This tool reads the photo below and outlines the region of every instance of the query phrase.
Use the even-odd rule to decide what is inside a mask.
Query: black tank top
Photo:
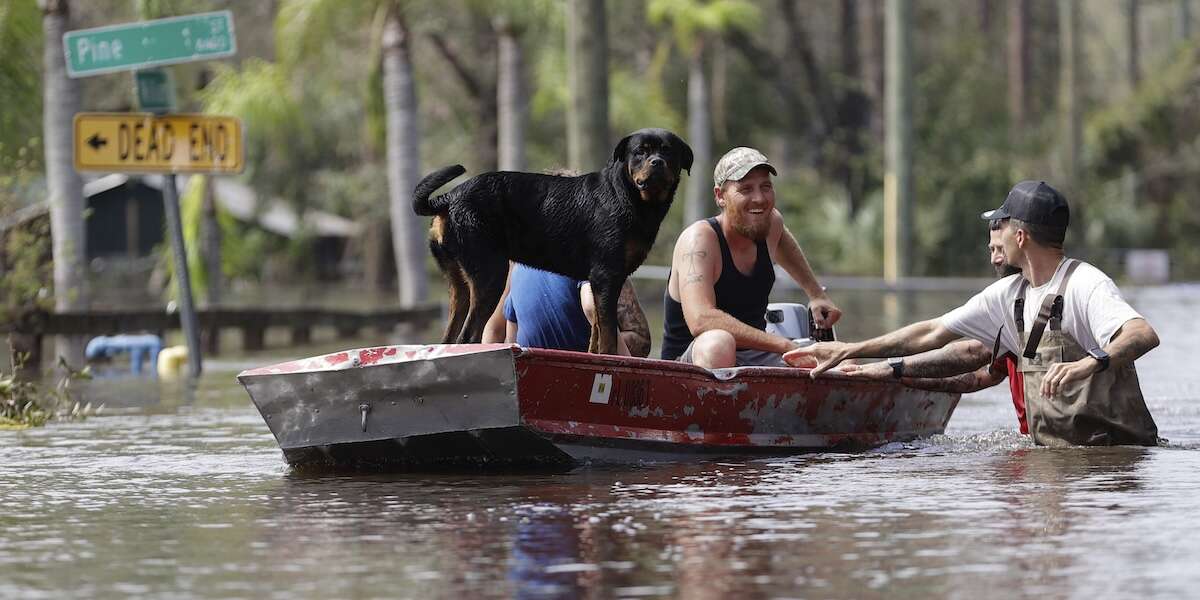
[[[761,240],[756,243],[757,254],[755,264],[749,277],[737,269],[719,223],[715,217],[706,220],[717,234],[722,256],[722,272],[714,287],[717,308],[731,315],[749,326],[764,330],[766,325],[765,316],[766,309],[775,278],[773,265],[766,242]],[[694,338],[691,334],[684,317],[681,304],[670,296],[669,283],[664,293],[665,320],[661,357],[666,360],[675,360],[685,351]]]

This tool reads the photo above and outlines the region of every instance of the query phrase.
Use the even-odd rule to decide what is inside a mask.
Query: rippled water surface
[[[110,411],[100,417],[0,435],[0,597],[488,597],[654,597],[1051,598],[1194,597],[1200,580],[1200,374],[1193,364],[1200,346],[1200,288],[1182,286],[1138,291],[1130,299],[1159,329],[1164,345],[1137,363],[1151,409],[1169,445],[1157,448],[1043,449],[1018,436],[1005,387],[964,397],[945,435],[864,453],[615,468],[587,466],[565,473],[310,477],[289,472],[269,431],[228,375],[211,378],[193,395],[132,385],[92,391],[110,396]]]

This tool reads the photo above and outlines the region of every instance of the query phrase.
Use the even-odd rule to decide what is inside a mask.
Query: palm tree
[[[497,79],[498,129],[498,167],[504,171],[520,171],[526,168],[525,139],[525,128],[528,117],[528,98],[524,76],[524,56],[520,41],[523,28],[505,15],[495,18],[494,25],[498,36],[499,54]]]
[[[83,213],[82,181],[73,166],[73,118],[80,104],[79,85],[67,76],[62,37],[69,30],[69,0],[38,0],[43,14],[44,49],[44,108],[45,162],[50,205],[55,311],[79,310],[88,307],[85,261],[85,232]],[[83,365],[83,339],[78,336],[60,336],[56,341],[56,354],[72,365]]]
[[[499,170],[520,171],[526,168],[526,149],[525,132],[529,117],[529,95],[526,53],[521,40],[529,38],[536,39],[547,29],[546,23],[551,20],[559,8],[555,2],[547,0],[508,0],[500,2],[489,2],[482,8],[470,4],[474,10],[487,10],[495,14],[492,21],[497,37],[498,55],[496,79],[498,123],[497,156]]]
[[[609,143],[608,122],[608,64],[606,14],[604,0],[567,0],[567,49],[570,98],[567,114],[568,160],[571,169],[582,172],[598,170],[608,162]]]
[[[712,171],[713,165],[710,88],[705,65],[706,38],[731,30],[749,30],[757,24],[759,16],[758,7],[744,0],[653,0],[647,7],[650,20],[656,24],[671,23],[676,43],[688,59],[688,87],[687,96],[688,142],[694,153],[692,174],[688,179],[685,195],[684,220],[685,226],[702,218],[711,210],[712,194],[707,174]]]
[[[410,47],[410,35],[397,4],[390,2],[381,7],[385,14],[382,38],[383,64],[383,87],[387,118],[387,157],[393,245],[398,272],[398,283],[401,307],[411,307],[427,300],[428,285],[425,267],[424,237],[421,228],[421,220],[412,210],[412,192],[419,179],[419,116]]]
[[[399,302],[402,307],[412,307],[425,301],[429,293],[425,265],[424,237],[421,222],[411,209],[412,193],[419,176],[419,117],[411,51],[411,33],[404,18],[407,3],[397,0],[345,3],[338,0],[285,0],[280,8],[277,36],[288,41],[278,45],[281,55],[306,51],[321,52],[332,35],[331,29],[343,21],[332,17],[337,13],[353,12],[352,16],[365,24],[372,23],[371,46],[378,55],[374,62],[380,69],[385,117],[388,194],[392,227],[392,235],[398,278]]]

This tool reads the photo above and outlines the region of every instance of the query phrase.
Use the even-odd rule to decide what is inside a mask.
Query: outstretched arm
[[[882,358],[896,356],[907,356],[941,347],[960,337],[943,326],[937,318],[912,324],[891,333],[868,340],[854,343],[836,342],[819,343],[789,352],[784,356],[784,360],[794,366],[816,365],[811,374],[813,378],[849,358]]]
[[[993,386],[1005,378],[1006,370],[988,368],[992,361],[991,352],[985,345],[975,340],[964,340],[949,344],[943,347],[906,358],[903,370],[904,376],[901,380],[905,385],[920,389],[966,393]],[[886,361],[859,365],[842,365],[838,370],[854,377],[878,380],[890,380],[895,376],[891,366]]]
[[[906,377],[919,378],[937,378],[950,377],[969,373],[990,364],[992,359],[990,350],[983,344],[975,340],[960,340],[939,348],[907,357],[904,362],[903,372]],[[881,380],[893,377],[892,367],[884,361],[859,365],[849,364],[839,366],[838,371],[858,377]]]

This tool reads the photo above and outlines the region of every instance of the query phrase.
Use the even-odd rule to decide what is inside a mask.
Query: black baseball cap
[[[1065,229],[1069,225],[1070,213],[1068,204],[1064,196],[1058,191],[1044,182],[1031,180],[1018,183],[1009,193],[1003,205],[999,208],[982,213],[981,219],[988,220],[1013,218],[1029,223]]]

